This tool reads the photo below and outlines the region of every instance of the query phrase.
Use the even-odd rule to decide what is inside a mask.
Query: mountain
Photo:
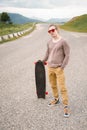
[[[66,23],[65,24],[61,26],[64,30],[65,29],[73,31],[86,32],[87,32],[87,14],[83,14],[85,15],[82,15],[74,17]]]
[[[36,19],[28,18],[22,15],[14,13],[8,13],[8,14],[10,17],[12,22],[16,24],[22,24],[30,22],[41,22],[41,21]]]
[[[47,21],[42,18],[38,18],[34,16],[32,17],[30,18],[32,19],[34,19],[44,22]]]
[[[53,19],[49,19],[49,20],[45,22],[52,23],[61,23],[62,24],[70,20],[69,18],[51,18]]]
[[[10,17],[11,21],[15,24],[22,24],[30,22],[38,22],[36,23],[40,22],[51,23],[61,23],[62,24],[68,21],[70,19],[68,18],[52,18],[48,20],[45,20],[41,18],[33,17],[29,18],[24,16],[17,13],[8,13],[8,14]]]

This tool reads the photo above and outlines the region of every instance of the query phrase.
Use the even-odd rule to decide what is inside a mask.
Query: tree
[[[3,12],[1,15],[1,22],[7,23],[6,22],[10,23],[11,21],[10,17],[9,16],[6,12]]]

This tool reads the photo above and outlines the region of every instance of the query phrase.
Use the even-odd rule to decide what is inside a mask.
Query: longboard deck
[[[35,79],[36,85],[37,97],[40,98],[44,98],[45,99],[46,86],[46,82],[45,69],[43,62],[42,62],[39,60],[35,65]]]

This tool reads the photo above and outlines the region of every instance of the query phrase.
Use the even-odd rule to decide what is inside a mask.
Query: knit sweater
[[[67,65],[69,59],[70,49],[70,48],[66,41],[62,38],[58,41],[59,42],[53,43],[52,38],[47,44],[47,50],[44,58],[43,61],[47,61],[49,67],[56,68],[57,67],[61,67],[62,69],[65,68],[66,64]]]

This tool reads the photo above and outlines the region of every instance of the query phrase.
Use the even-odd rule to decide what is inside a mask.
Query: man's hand
[[[42,61],[44,65],[47,65],[47,62],[46,61]],[[35,61],[37,62],[34,62],[35,65],[38,61]]]

